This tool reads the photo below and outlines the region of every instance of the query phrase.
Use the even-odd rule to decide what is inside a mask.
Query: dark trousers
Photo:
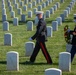
[[[76,52],[76,46],[73,45],[70,53],[71,53],[71,62],[72,62]]]
[[[46,42],[36,42],[36,44],[33,52],[30,58],[30,61],[33,62],[34,62],[38,53],[41,47],[41,49],[43,54],[47,61],[47,63],[52,64],[52,60],[46,48],[45,43]]]

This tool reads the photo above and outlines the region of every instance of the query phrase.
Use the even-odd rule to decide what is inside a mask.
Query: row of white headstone
[[[53,14],[56,9],[57,11],[58,6],[59,8],[60,6],[59,2],[57,2],[56,5],[52,6],[54,7],[49,10],[51,11],[47,10],[46,11],[46,18],[50,17],[50,14]],[[26,17],[24,14],[23,15],[22,13],[21,10],[23,9],[19,8],[18,10],[18,14],[21,14],[22,14],[22,15],[21,16],[21,21],[25,21]],[[2,18],[3,21],[6,21],[7,19],[7,15],[4,14]],[[32,16],[32,11],[28,11],[28,17],[31,18]],[[14,19],[15,15],[15,13],[12,9],[11,14],[11,18],[12,16]],[[3,8],[3,13],[6,13],[6,9]],[[11,5],[10,2],[8,4],[11,8],[12,6],[9,5]],[[35,7],[34,12],[36,12],[37,11]],[[16,18],[15,18],[15,19],[19,20]],[[11,10],[12,8],[9,9]],[[14,22],[17,23],[19,22]],[[16,23],[16,25],[17,25],[17,24]]]
[[[12,20],[15,21],[13,24],[16,25],[18,25],[18,18],[15,17],[15,12],[13,11],[11,11],[11,17],[15,18]],[[2,15],[2,18],[3,22],[7,20],[7,15],[5,15],[6,9],[2,8],[4,9],[2,10],[4,15]],[[21,21],[25,22],[26,21],[26,17],[23,13],[21,16]],[[32,11],[29,11],[28,13],[28,17],[32,17]],[[47,10],[46,13],[47,17],[48,16],[48,12],[50,16],[50,12],[54,12],[50,10],[51,11]],[[38,19],[35,19],[35,25],[38,21],[36,21]],[[58,3],[57,2],[57,4],[58,4]],[[20,14],[20,11],[19,12]],[[14,20],[14,19],[15,19],[16,20]],[[17,24],[14,24],[15,23]]]
[[[18,3],[16,3],[15,6],[16,9],[17,7],[18,13],[20,16],[22,13],[22,9],[18,7]],[[28,11],[28,17],[31,18],[32,16],[32,11],[30,11],[32,10]],[[12,2],[9,2],[8,7],[9,5],[9,10],[12,10],[11,12],[13,12],[13,8],[12,7],[10,3]],[[42,5],[39,5],[38,8],[39,11],[42,10]],[[23,9],[26,10],[27,10],[27,6],[24,6]],[[37,10],[37,8],[34,8],[34,14]],[[46,4],[49,3],[51,2],[47,1],[49,2],[45,3],[44,7],[46,7]],[[32,7],[31,5],[30,7]],[[48,4],[48,5],[49,5],[50,4]]]
[[[55,68],[49,68],[45,70],[45,75],[62,75],[62,71],[71,71],[71,54],[67,52],[61,52],[59,55],[59,69]],[[19,53],[14,51],[11,51],[7,53],[7,70],[10,71],[19,71]],[[32,47],[31,44],[30,47]],[[28,46],[28,45],[27,44],[27,46]]]
[[[58,7],[60,7],[60,5],[58,1],[56,4],[51,8],[50,11],[49,10],[46,10],[46,18],[49,18],[50,17],[50,14],[53,14],[55,10],[57,10]],[[7,1],[8,2],[9,10],[11,10],[11,11],[10,13],[12,18],[15,18],[15,12],[13,10],[12,6],[11,6],[11,2]],[[22,9],[21,8],[18,8],[18,14],[21,15],[21,21],[25,21],[26,17],[24,14],[22,14]],[[3,13],[2,20],[5,21],[7,20],[6,9],[4,7],[3,10],[2,10],[3,12],[2,13]],[[32,17],[32,11],[28,11],[28,16],[30,18]],[[37,11],[37,8],[34,8],[34,14]],[[18,19],[16,18],[16,19]],[[21,14],[22,14],[22,15]],[[17,22],[16,22],[17,23]],[[17,24],[16,25],[17,25]]]
[[[47,26],[47,35],[48,37],[52,37],[53,33],[53,31],[58,31],[58,25],[61,25],[62,23],[62,19],[63,18],[59,17],[58,16],[57,21],[52,21],[52,26]],[[12,39],[12,34],[10,33],[11,34],[7,33],[6,32],[4,39],[5,40],[4,45],[12,45],[12,40],[11,37]],[[28,21],[27,24],[27,31],[33,31],[33,22],[32,21]],[[5,21],[3,23],[3,31],[9,31],[9,22]],[[18,24],[18,18],[14,18],[13,23],[16,27]],[[6,36],[7,36],[7,37],[6,38]],[[9,36],[10,36],[10,37],[9,38]],[[7,39],[8,39],[8,40],[7,41]]]
[[[32,4],[35,5],[36,5],[36,2],[39,3],[44,1],[42,0],[38,0],[36,1],[35,1],[32,3],[28,4],[28,7],[32,8]],[[44,7],[45,7],[49,5],[49,3],[52,3],[54,1],[52,0],[47,0],[46,2],[41,5]],[[9,7],[9,10],[13,10],[13,7],[11,5],[11,1],[9,0],[7,0],[7,3]],[[13,0],[13,4],[15,4],[15,8],[18,8],[19,7],[17,2],[15,1],[17,0]],[[21,0],[19,2],[21,6],[25,6],[23,5],[26,1],[26,3],[29,3],[27,1],[29,0],[25,0],[25,2],[21,1]],[[5,2],[6,1],[2,0],[2,7],[5,8]],[[62,0],[59,2],[64,2],[64,0]],[[27,8],[27,6],[26,6],[23,8]],[[41,8],[40,5],[39,7]],[[30,2],[32,2],[31,0]]]
[[[52,32],[55,31],[59,30],[58,29],[58,25],[60,24],[61,26],[63,17],[62,18],[60,17],[59,17],[55,20],[57,21],[52,21],[52,28],[51,26],[47,26],[47,32],[48,32],[47,36],[51,36],[52,38]],[[33,29],[33,22],[32,21],[28,21],[27,24],[27,30],[28,30],[32,31]],[[9,24],[6,20],[3,24],[3,30],[7,31],[6,30],[8,31],[9,29]],[[13,20],[13,24],[16,25],[18,25],[18,18],[14,18]],[[52,31],[52,30],[53,30],[54,31]]]
[[[58,75],[63,74],[60,72],[65,71],[69,71],[67,72],[71,71],[71,54],[68,52],[63,52],[59,53],[59,69],[61,70],[55,69],[50,68],[45,70],[45,74],[48,75],[46,74],[50,75],[52,69],[53,70],[55,70],[61,73],[59,74]],[[7,52],[7,70],[12,71],[19,71],[19,53],[14,51],[9,51],[11,52]],[[25,45],[25,49],[26,51],[25,52],[27,56],[29,56],[31,55],[34,48],[34,43],[32,42],[26,42]],[[54,73],[51,74],[53,75]],[[27,55],[27,54],[28,54],[29,55]],[[55,72],[56,71],[54,71],[54,72]],[[55,74],[57,75],[56,73]]]
[[[4,6],[5,4],[4,3],[2,4],[2,21],[6,21],[7,20],[6,10]],[[8,1],[6,2],[8,3],[9,9],[10,10],[10,14],[12,18],[15,18],[15,12],[13,11],[13,6],[11,6],[11,2]],[[22,9],[20,8],[17,9],[18,10],[18,14],[23,16],[22,17],[25,17],[25,15],[24,14],[22,14]],[[32,17],[32,11],[28,11],[28,16],[30,18]],[[38,10],[34,9],[34,13]],[[25,21],[24,18],[21,18],[22,19],[22,21]],[[16,4],[17,7],[17,4]],[[23,15],[24,15],[24,16]]]
[[[6,9],[4,8],[2,9],[2,13],[3,17],[2,15],[2,21],[6,21],[7,20]],[[18,8],[18,14],[22,14],[21,16],[21,21],[25,21],[25,15],[23,14],[22,13],[22,9],[20,8]],[[12,8],[12,6],[9,7],[11,11],[10,13],[12,18],[16,17],[15,16],[15,13]],[[31,18],[32,16],[32,11],[28,11],[28,17]],[[47,9],[46,14],[46,18],[48,16],[48,12],[49,14],[50,15],[49,11],[50,12],[54,12],[52,11],[55,9],[48,11]],[[37,10],[37,8],[34,8],[34,14]],[[58,4],[57,2],[56,6],[58,7],[59,2]],[[10,2],[9,3],[10,5]],[[23,15],[24,15],[24,16],[23,17]]]
[[[66,17],[67,18],[70,13],[71,12],[72,8],[74,5],[75,4],[75,1],[72,1],[72,2],[71,1],[68,7],[66,7],[66,10],[63,11],[63,14],[60,14],[60,17],[57,18],[56,21],[52,21],[52,27],[54,31],[57,31],[58,30],[58,25],[62,25],[62,22],[64,22]],[[70,7],[69,7],[70,6]]]
[[[62,17],[62,22],[64,22],[66,17],[68,17],[68,16],[72,10],[72,9],[74,6],[76,2],[75,0],[72,0],[70,3],[63,12],[63,13],[59,15]]]
[[[28,6],[24,5],[24,2],[23,1],[19,2],[19,4],[16,2],[16,0],[14,4],[15,8],[19,8],[19,6],[20,5],[24,7],[22,8],[27,9],[27,7],[30,8],[32,8],[32,6],[36,6],[37,2],[35,1],[31,3],[28,4]],[[48,5],[50,4],[48,3],[52,3],[52,0],[48,0],[45,2],[45,6]],[[11,2],[9,1],[7,1],[8,6],[11,6]],[[40,3],[42,2],[44,1],[40,1]],[[38,1],[39,1],[40,0],[38,0]]]
[[[5,33],[4,36],[4,45],[7,45],[12,46],[12,34],[10,33]],[[52,37],[52,31],[53,33],[52,28],[51,26],[47,26],[47,35],[48,37]],[[9,24],[6,20],[3,24],[3,31],[9,31]],[[34,22],[27,22],[31,24],[27,25],[27,30],[33,30],[32,26],[33,27],[32,23]],[[54,25],[53,24],[53,26],[54,26]],[[56,29],[56,28],[55,27],[55,29]]]
[[[50,26],[47,27],[48,36],[51,36],[52,37],[52,29],[53,31],[57,31],[58,30],[58,26],[59,24],[61,25],[62,24],[62,20],[64,18],[64,16],[59,17],[56,19],[57,21],[54,21],[52,22],[52,27]],[[32,21],[29,21],[27,22],[27,30],[33,30],[33,22]],[[3,30],[7,30],[8,31],[9,30],[9,23],[6,21],[3,23]],[[13,19],[13,23],[14,25],[18,25],[18,18],[15,18]],[[73,2],[71,2],[71,9],[73,5]],[[74,3],[75,4],[75,3]],[[69,13],[69,12],[68,12]],[[65,14],[66,15],[66,14]],[[66,17],[66,16],[65,16]]]

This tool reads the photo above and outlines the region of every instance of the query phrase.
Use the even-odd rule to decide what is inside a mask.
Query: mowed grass
[[[46,45],[49,53],[52,58],[53,62],[53,64],[52,65],[48,64],[46,64],[46,61],[41,51],[41,49],[38,55],[34,64],[27,64],[24,62],[29,61],[29,57],[25,57],[25,51],[26,53],[25,47],[25,43],[29,41],[28,38],[32,36],[35,32],[36,30],[36,26],[34,25],[33,31],[27,31],[27,21],[32,20],[34,23],[35,15],[36,14],[33,14],[33,18],[28,18],[28,16],[25,23],[19,22],[19,24],[18,26],[13,26],[13,20],[10,16],[10,14],[7,4],[6,0],[5,3],[6,7],[7,11],[6,9],[7,13],[7,17],[8,15],[7,19],[10,24],[9,27],[9,31],[3,31],[2,14],[2,10],[0,10],[0,75],[44,75],[45,69],[50,68],[59,68],[59,53],[61,52],[65,52],[66,50],[66,43],[64,37],[64,29],[63,29],[65,25],[69,25],[70,29],[73,29],[75,25],[75,23],[73,21],[73,14],[76,13],[76,3],[72,9],[71,14],[69,14],[68,18],[66,18],[62,25],[58,27],[58,31],[54,31],[53,33],[53,37],[48,37],[48,42],[46,42]],[[9,52],[10,51],[15,51],[19,53],[19,71],[7,71],[6,56],[7,52]],[[59,7],[57,11],[54,11],[56,12],[52,15],[51,16],[51,17],[46,19],[47,25],[47,26],[51,26],[52,21],[56,20],[56,18],[60,16],[61,13],[63,13],[63,10],[66,9],[66,8],[72,0],[65,0],[65,3],[61,3],[60,5],[60,9]],[[12,37],[13,43],[13,45],[11,46],[4,46],[4,34],[7,33],[11,33],[13,38]],[[75,56],[73,63],[71,65],[71,72],[63,72],[63,75],[76,75],[76,58]],[[45,11],[50,9],[56,2],[60,2],[60,0],[54,0],[54,2],[45,8],[43,10],[45,14]],[[19,17],[19,21],[20,21],[20,15],[17,14],[17,10],[14,8],[15,13],[16,13],[16,17]],[[27,12],[23,11],[24,15],[25,13],[27,17]],[[1,0],[0,1],[0,9],[1,7],[1,3],[2,5]],[[11,0],[12,5],[14,7],[14,6],[12,2],[14,0]],[[32,9],[36,7],[34,7],[31,9],[27,9],[30,10],[34,10]],[[35,43],[35,39],[33,42]],[[45,3],[46,0],[44,0]],[[20,7],[20,8],[24,9],[21,7]],[[37,5],[36,8],[38,5],[37,3]],[[36,0],[32,0],[34,1]]]

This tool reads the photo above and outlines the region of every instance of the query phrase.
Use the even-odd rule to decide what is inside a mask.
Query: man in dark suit
[[[43,18],[43,12],[42,11],[38,11],[37,10],[36,15],[38,18],[39,19],[38,24],[36,29],[36,33],[30,38],[29,39],[30,41],[36,39],[36,42],[34,50],[30,58],[30,62],[34,62],[38,53],[41,47],[41,49],[43,54],[46,59],[48,64],[52,64],[52,60],[47,50],[45,43],[47,40],[47,32],[46,23]]]

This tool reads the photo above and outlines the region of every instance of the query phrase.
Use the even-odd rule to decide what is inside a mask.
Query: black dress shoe
[[[47,61],[47,64],[53,64],[53,62],[49,63]]]
[[[33,64],[35,62],[27,61],[26,60],[25,64]]]

